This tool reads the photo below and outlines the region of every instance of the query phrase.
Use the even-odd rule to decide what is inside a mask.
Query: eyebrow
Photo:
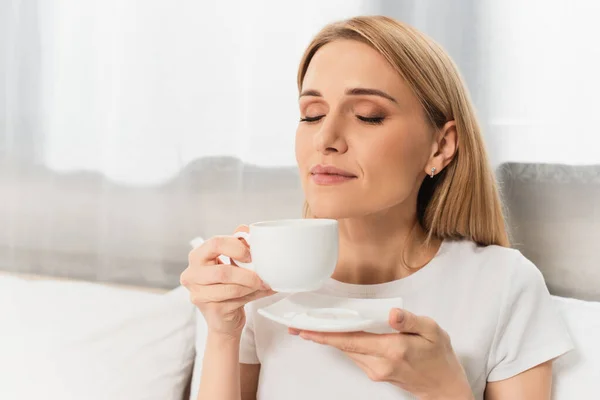
[[[363,95],[378,96],[386,99],[394,103],[398,104],[397,100],[393,97],[385,92],[378,89],[366,88],[352,88],[346,90],[345,93],[347,95]],[[306,96],[323,97],[319,91],[310,89],[302,92],[299,96],[300,97]]]

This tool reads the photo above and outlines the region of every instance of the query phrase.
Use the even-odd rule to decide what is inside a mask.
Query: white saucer
[[[388,320],[389,313],[392,308],[399,308],[403,307],[402,298],[377,299],[365,299],[343,298],[309,292],[291,294],[282,300],[263,308],[257,310],[259,314],[269,319],[288,327],[304,330],[323,332],[348,332],[365,331],[377,333],[393,332],[393,328],[389,327]]]

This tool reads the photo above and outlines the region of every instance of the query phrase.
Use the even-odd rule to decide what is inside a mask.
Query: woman
[[[319,292],[340,296],[369,298],[402,297],[407,310],[391,309],[388,323],[399,333],[380,335],[365,333],[327,334],[287,330],[255,313],[258,308],[280,299],[252,271],[220,263],[220,254],[244,261],[251,257],[245,243],[233,237],[214,237],[190,253],[190,264],[180,279],[205,317],[209,328],[199,399],[365,399],[550,399],[552,360],[571,349],[571,342],[555,312],[540,272],[516,250],[510,249],[499,198],[471,102],[453,63],[438,45],[407,25],[385,17],[360,17],[326,26],[307,48],[298,73],[300,120],[296,135],[296,155],[306,199],[306,217],[338,219],[341,248],[334,276]]]

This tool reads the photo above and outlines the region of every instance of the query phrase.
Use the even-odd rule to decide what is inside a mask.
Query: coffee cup
[[[234,260],[237,265],[252,270],[275,291],[288,293],[312,291],[318,289],[333,273],[336,266],[338,255],[338,221],[331,219],[287,219],[254,223],[249,226],[249,233],[243,232],[237,232],[235,236],[243,239],[249,244],[252,260],[251,264]]]

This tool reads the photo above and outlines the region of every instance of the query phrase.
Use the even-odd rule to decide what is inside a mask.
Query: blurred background
[[[329,22],[362,14],[384,14],[411,24],[439,42],[457,63],[475,103],[490,157],[501,188],[513,244],[540,268],[578,348],[555,364],[553,400],[596,398],[600,364],[600,263],[597,252],[600,229],[600,23],[600,1],[589,0],[179,0],[0,0],[0,399],[5,400],[196,399],[206,327],[178,282],[192,244],[216,234],[229,234],[239,224],[277,218],[300,217],[303,200],[294,158],[294,135],[298,120],[296,73],[302,52],[319,29]]]
[[[228,233],[238,225],[261,219],[300,215],[302,195],[294,168],[294,133],[298,121],[296,71],[301,54],[313,35],[326,23],[360,14],[384,14],[412,24],[441,43],[457,63],[474,100],[494,167],[507,163],[581,165],[600,164],[599,93],[600,85],[599,2],[594,1],[390,0],[216,1],[112,0],[0,0],[0,268],[4,270],[169,287],[176,286],[192,237]]]

